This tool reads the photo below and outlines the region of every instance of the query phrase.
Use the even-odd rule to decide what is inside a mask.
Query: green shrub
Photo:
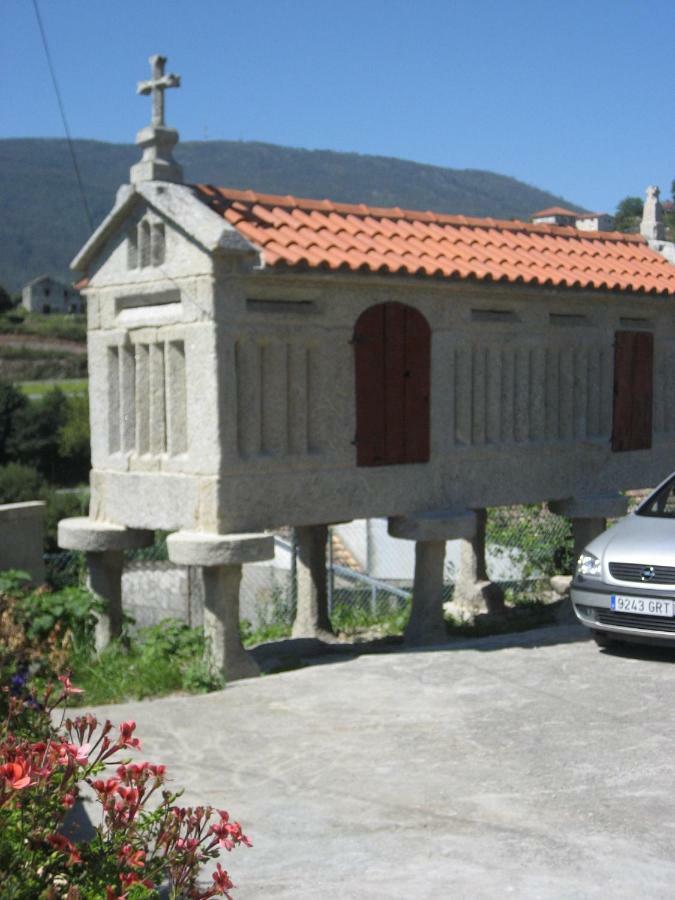
[[[27,398],[11,383],[0,381],[0,466],[9,461],[9,445],[12,441],[16,427],[16,418],[19,412],[29,404]]]
[[[523,575],[525,579],[541,576],[549,577],[556,574],[565,574],[570,571],[573,544],[570,524],[568,520],[550,513],[545,506],[535,504],[518,507],[499,507],[488,510],[486,539],[493,553],[503,553],[506,548],[516,551],[517,558],[523,568]]]
[[[139,630],[136,635],[112,643],[96,656],[80,654],[73,658],[74,677],[84,690],[87,704],[102,704],[162,695],[180,690],[195,693],[203,693],[221,688],[224,683],[221,675],[214,670],[209,651],[202,629],[191,628],[176,619],[166,619],[157,625]]]
[[[44,548],[46,553],[55,553],[59,551],[57,540],[57,527],[60,519],[79,516],[87,516],[89,496],[88,489],[84,489],[65,492],[49,488],[40,499],[46,499],[45,533]]]
[[[73,650],[90,652],[93,648],[94,631],[96,620],[96,611],[101,609],[100,602],[88,591],[79,587],[68,587],[56,592],[40,588],[27,594],[18,601],[15,612],[15,618],[23,627],[29,641],[38,644],[49,636],[57,626],[62,634],[67,633],[71,634]]]
[[[47,491],[46,485],[40,474],[32,467],[16,463],[0,466],[0,504],[15,503],[44,499]]]

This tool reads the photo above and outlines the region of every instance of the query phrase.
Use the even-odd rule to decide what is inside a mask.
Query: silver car
[[[592,541],[580,555],[571,589],[571,596],[575,612],[580,621],[591,629],[597,643],[604,648],[616,641],[675,645],[675,473],[673,473],[632,513]]]

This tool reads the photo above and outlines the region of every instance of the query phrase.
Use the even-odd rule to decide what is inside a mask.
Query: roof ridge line
[[[616,242],[645,243],[643,235],[615,231],[601,232],[586,232],[571,226],[559,226],[546,223],[533,223],[515,219],[510,220],[490,217],[467,216],[463,214],[449,214],[432,211],[413,210],[396,207],[379,207],[333,201],[327,198],[320,199],[261,193],[249,189],[245,190],[215,186],[203,183],[198,183],[191,186],[209,197],[210,201],[226,200],[301,209],[349,214],[362,217],[369,216],[374,218],[401,219],[459,225],[474,228],[507,230],[556,235],[562,237],[582,237],[592,240],[607,240]]]

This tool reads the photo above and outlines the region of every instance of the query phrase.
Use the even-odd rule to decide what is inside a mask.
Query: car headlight
[[[577,563],[577,574],[583,576],[596,577],[600,577],[601,573],[601,569],[600,560],[594,555],[585,551],[579,556]]]

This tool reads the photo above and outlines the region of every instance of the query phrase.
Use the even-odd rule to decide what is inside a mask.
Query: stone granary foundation
[[[486,507],[547,501],[553,510],[571,517],[580,544],[626,507],[620,490],[653,485],[672,469],[675,447],[675,268],[640,236],[581,232],[573,228],[386,210],[183,184],[180,169],[170,155],[178,135],[163,124],[163,107],[155,104],[152,124],[138,135],[145,155],[118,194],[115,206],[72,264],[83,273],[87,299],[92,442],[90,517],[60,523],[60,543],[89,553],[92,586],[109,602],[109,619],[100,623],[101,640],[117,628],[119,553],[150,540],[154,529],[169,531],[169,559],[204,569],[204,617],[220,665],[231,679],[253,671],[237,638],[237,602],[241,563],[273,555],[269,530],[291,524],[300,536],[299,580],[306,585],[293,634],[328,634],[325,605],[325,526],[355,518],[388,517],[391,535],[417,541],[413,610],[405,638],[413,645],[443,640],[441,594],[445,540],[466,540],[464,604],[473,611],[498,609],[502,600],[488,583],[482,560]],[[157,56],[148,92],[174,86]]]

